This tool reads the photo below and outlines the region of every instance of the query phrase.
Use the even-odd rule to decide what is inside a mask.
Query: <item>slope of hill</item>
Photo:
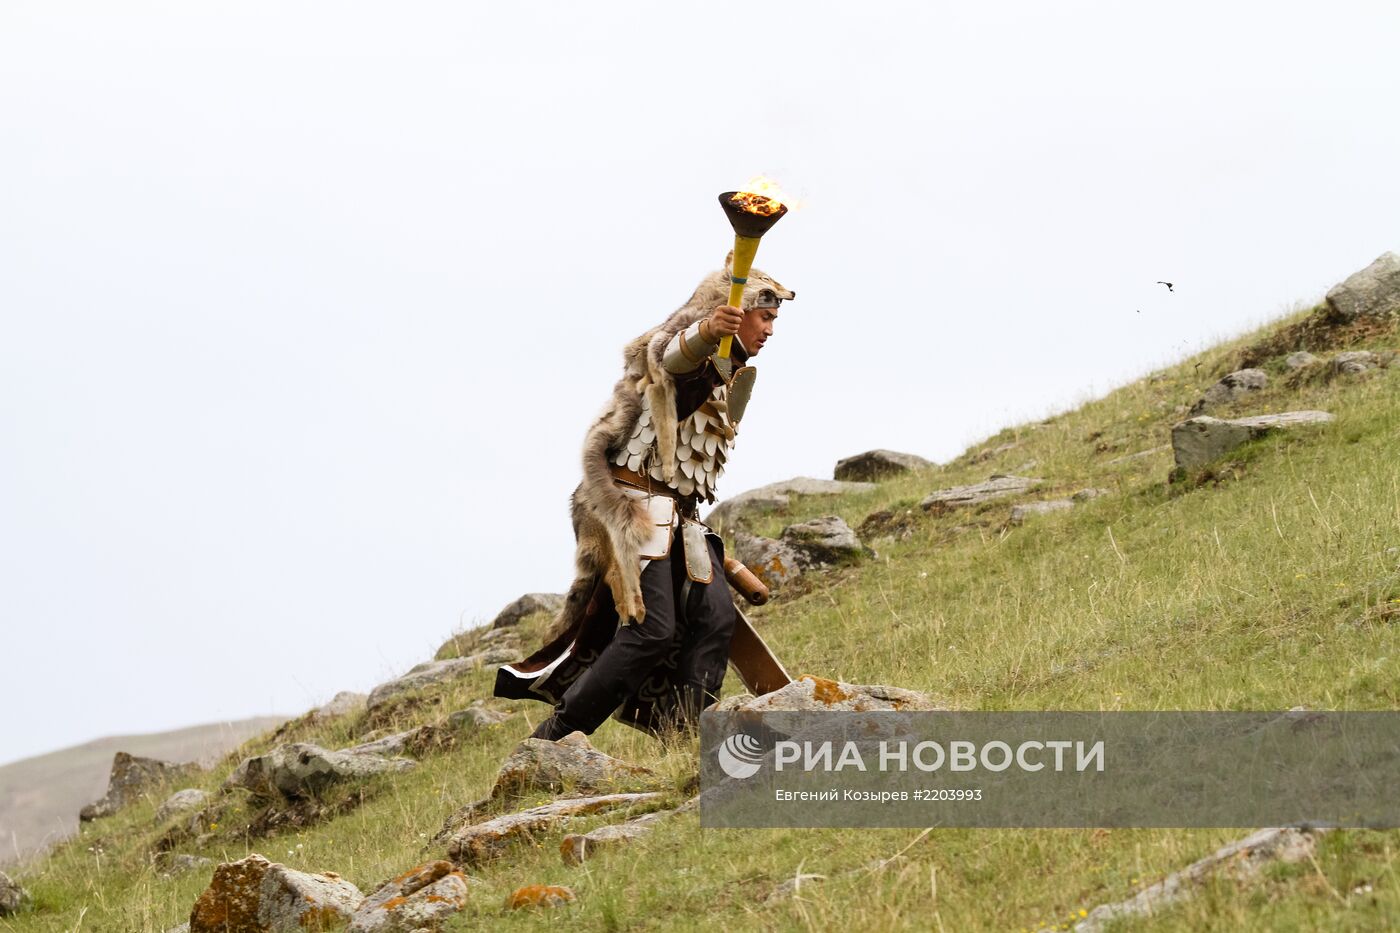
[[[247,739],[276,725],[281,719],[262,717],[235,722],[206,724],[163,733],[108,737],[0,766],[0,867],[17,862],[54,841],[66,838],[77,830],[79,809],[101,797],[106,789],[113,756],[118,751],[170,761],[195,761],[210,763]]]
[[[948,464],[901,474],[865,491],[834,497],[794,497],[783,509],[751,520],[760,535],[815,516],[838,514],[878,549],[874,559],[800,577],[750,616],[794,672],[916,689],[960,709],[1395,709],[1400,703],[1400,404],[1396,316],[1339,323],[1321,306],[1193,357],[1062,415],[1006,429]],[[1097,905],[1125,901],[1249,830],[702,830],[694,813],[680,813],[629,844],[601,850],[578,866],[560,858],[561,830],[545,829],[468,864],[469,901],[442,929],[757,929],[980,930],[1099,929],[1088,917]],[[158,824],[150,801],[89,826],[23,875],[31,902],[0,927],[20,933],[77,929],[161,933],[190,918],[191,906],[210,883],[211,865],[171,874],[170,855],[182,852],[226,863],[257,851],[296,870],[337,873],[367,891],[448,850],[438,828],[540,803],[550,795],[530,790],[485,802],[501,764],[544,712],[542,705],[491,700],[493,665],[464,663],[433,683],[425,673],[370,708],[321,722],[304,717],[247,743],[198,782],[215,795],[203,812]],[[1304,859],[1204,880],[1186,898],[1152,917],[1128,918],[1115,930],[1375,930],[1400,925],[1399,831],[1346,831],[1327,833]],[[410,729],[414,769],[333,788],[290,804],[220,787],[241,759],[293,741],[339,749]],[[1171,430],[1218,379],[1246,364],[1267,374],[1210,410],[1219,417],[1303,409],[1332,412],[1331,424],[1266,435],[1202,466],[1172,472]],[[662,744],[610,721],[592,738],[600,750],[656,771],[664,804],[678,805],[694,793],[695,741]],[[1045,479],[1029,492],[959,509],[925,510],[919,504],[931,491],[985,480],[993,473],[1021,473]],[[568,885],[578,897],[564,915],[502,907],[509,894],[527,883]],[[1010,523],[1012,505],[1056,498],[1084,489],[1104,491],[1069,508]],[[480,702],[509,715],[496,725],[458,726],[447,714]],[[1334,360],[1338,350],[1385,350],[1369,365],[1349,368]],[[570,834],[616,821],[616,814],[577,817]],[[476,632],[462,641],[470,652],[507,640]],[[544,627],[538,614],[519,624],[527,648]],[[1329,357],[1315,362],[1286,359],[1300,349]]]

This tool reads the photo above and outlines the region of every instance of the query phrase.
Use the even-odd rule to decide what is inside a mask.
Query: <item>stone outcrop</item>
[[[468,656],[491,648],[502,649],[520,649],[520,631],[513,627],[495,629],[479,628],[456,633],[441,645],[435,655],[434,660],[449,660]]]
[[[496,725],[509,719],[510,714],[486,707],[480,700],[467,708],[453,713],[448,718],[448,725],[459,730],[464,730],[485,728]]]
[[[1395,353],[1381,354],[1370,351],[1350,351],[1337,354],[1330,360],[1329,365],[1331,372],[1335,375],[1357,374],[1386,365],[1395,357]]]
[[[734,695],[719,702],[712,709],[721,712],[742,711],[765,712],[790,711],[838,711],[937,710],[946,708],[921,692],[885,685],[856,685],[805,674],[780,689],[756,698],[745,694]]]
[[[1361,317],[1375,317],[1400,312],[1400,256],[1393,252],[1386,252],[1369,265],[1333,287],[1325,296],[1330,318],[1342,323],[1349,323]]]
[[[80,813],[80,820],[89,821],[111,815],[140,797],[143,793],[164,783],[186,778],[200,770],[196,764],[178,764],[131,755],[125,752],[117,752],[114,756],[107,792],[103,798],[83,808]]]
[[[176,816],[197,810],[207,803],[209,796],[204,790],[190,788],[178,791],[165,800],[156,811],[155,817],[156,823],[162,823]]]
[[[438,860],[417,866],[390,881],[366,898],[356,910],[347,929],[347,933],[412,933],[423,928],[436,929],[446,918],[467,906],[472,886],[482,884],[475,879],[470,879],[448,861]]]
[[[547,613],[552,616],[558,613],[564,605],[564,594],[542,593],[529,593],[520,597],[502,609],[493,620],[490,627],[494,630],[514,626],[527,616],[539,612]]]
[[[1213,876],[1230,877],[1237,881],[1248,881],[1257,877],[1262,867],[1271,862],[1297,862],[1308,858],[1315,848],[1317,832],[1285,827],[1263,829],[1224,847],[1143,890],[1129,900],[1097,906],[1073,928],[1076,933],[1100,933],[1130,918],[1149,916],[1173,904],[1191,897]]]
[[[664,821],[678,814],[695,810],[698,806],[699,797],[695,797],[681,806],[671,810],[653,812],[618,824],[605,825],[583,834],[566,834],[560,845],[561,857],[565,864],[573,866],[580,865],[599,850],[623,845],[648,834]]]
[[[734,556],[743,563],[771,590],[776,590],[801,574],[800,558],[796,551],[783,541],[757,536],[741,531],[736,531],[729,536]]]
[[[798,555],[800,565],[804,570],[823,565],[846,564],[870,555],[874,552],[864,545],[844,520],[837,516],[826,516],[787,526],[782,532],[780,540]]]
[[[798,477],[756,488],[726,499],[706,514],[705,521],[718,530],[731,531],[742,526],[749,514],[787,507],[793,495],[815,496],[820,495],[834,495],[875,489],[874,483],[827,480],[804,477]]]
[[[3,872],[0,872],[0,917],[15,913],[20,909],[27,899],[27,893],[20,885]]]
[[[303,931],[341,929],[363,900],[363,896],[354,885],[334,873],[310,874],[297,871],[254,854],[242,860],[217,866],[209,886],[197,899],[191,911],[188,933],[299,933]]]
[[[662,797],[659,792],[645,793],[627,793],[562,799],[543,805],[463,827],[457,830],[448,841],[448,858],[459,865],[472,866],[503,856],[514,845],[537,833],[545,831],[571,817],[645,804],[653,804]]]
[[[1265,389],[1268,385],[1268,375],[1261,369],[1248,368],[1229,373],[1208,389],[1201,398],[1190,408],[1190,414],[1199,414],[1212,408],[1238,400],[1250,394]]]
[[[1032,517],[1071,509],[1075,503],[1068,499],[1056,499],[1020,504],[1013,507],[1009,519],[1009,523],[1014,526],[1023,525],[1027,519]]]
[[[1315,364],[1321,362],[1320,358],[1309,352],[1305,351],[1298,351],[1288,355],[1284,360],[1284,364],[1287,369],[1294,371],[1302,369]]]
[[[517,889],[508,896],[505,903],[506,909],[537,908],[547,908],[563,906],[575,900],[576,896],[572,890],[565,886],[549,885],[527,885]]]
[[[1202,415],[1175,425],[1172,430],[1172,443],[1177,468],[1190,469],[1202,466],[1215,460],[1247,442],[1263,436],[1271,431],[1305,425],[1313,425],[1333,421],[1333,415],[1320,411],[1297,411],[1225,420]]]
[[[1041,484],[1044,480],[1005,474],[995,474],[982,483],[953,487],[935,491],[920,502],[922,509],[938,514],[955,509],[979,505],[1000,498],[1024,493]]]
[[[510,754],[499,769],[491,794],[492,798],[513,798],[539,791],[554,793],[572,792],[588,794],[657,789],[661,783],[654,771],[612,757],[596,749],[582,732],[574,732],[556,742],[526,737]]]
[[[900,474],[935,467],[934,463],[916,455],[881,449],[876,449],[842,459],[835,465],[834,478],[839,481],[856,481],[875,482]]]
[[[314,710],[311,715],[311,721],[315,723],[323,723],[338,718],[358,713],[364,710],[367,702],[367,695],[351,691],[343,691],[336,694],[331,700]]]
[[[518,649],[506,646],[488,648],[466,657],[425,662],[415,666],[403,676],[379,685],[372,690],[367,701],[367,708],[372,711],[405,694],[431,686],[453,680],[485,665],[508,663],[520,660],[521,655]]]
[[[224,782],[224,788],[242,787],[259,798],[296,800],[315,796],[335,784],[406,771],[416,767],[416,762],[406,759],[387,759],[378,756],[328,750],[309,743],[297,743],[277,747],[266,754],[245,759]]]

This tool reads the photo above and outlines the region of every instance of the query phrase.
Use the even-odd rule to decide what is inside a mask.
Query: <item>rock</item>
[[[1073,928],[1076,933],[1099,933],[1127,918],[1150,916],[1171,904],[1190,898],[1212,877],[1225,876],[1241,881],[1255,879],[1263,866],[1271,862],[1298,862],[1310,857],[1315,847],[1318,832],[1286,827],[1263,829],[1224,847],[1142,891],[1129,900],[1097,906]]]
[[[1073,502],[1080,503],[1102,496],[1109,494],[1109,490],[1098,488],[1086,488],[1076,492],[1070,497]]]
[[[934,463],[916,455],[881,449],[876,449],[839,460],[834,471],[834,478],[839,481],[876,481],[907,472],[934,467]]]
[[[885,685],[855,685],[806,674],[777,690],[756,698],[745,695],[730,696],[711,708],[719,712],[745,711],[762,712],[791,711],[814,711],[939,710],[945,708],[923,693]]]
[[[520,797],[539,790],[557,793],[568,791],[589,794],[657,789],[660,782],[654,771],[612,757],[594,748],[582,733],[576,731],[556,742],[526,737],[510,754],[499,769],[491,794],[493,798]]]
[[[627,793],[564,799],[460,828],[448,841],[448,858],[463,866],[475,865],[503,856],[512,845],[535,833],[546,830],[571,817],[653,802],[660,799],[661,793]]]
[[[1330,362],[1331,371],[1335,374],[1352,374],[1364,372],[1369,369],[1376,368],[1380,361],[1378,355],[1370,351],[1353,351],[1340,353],[1333,357]]]
[[[448,718],[448,725],[456,730],[486,728],[504,722],[510,718],[510,714],[480,706],[474,705],[465,709],[452,713]]]
[[[780,540],[798,554],[799,565],[805,570],[816,566],[830,564],[845,564],[873,555],[873,551],[863,544],[844,520],[837,516],[826,516],[788,526],[782,531]]]
[[[377,756],[340,751],[331,751],[309,743],[296,743],[277,747],[264,755],[245,759],[224,782],[224,788],[241,787],[262,798],[281,797],[291,801],[315,795],[335,784],[392,773],[400,773],[416,767],[416,762],[405,759],[388,759]]]
[[[1190,414],[1199,414],[1211,408],[1238,400],[1249,394],[1266,388],[1268,384],[1268,375],[1262,370],[1250,368],[1229,373],[1208,389],[1203,396],[1190,409]]]
[[[491,629],[500,629],[516,625],[525,617],[537,612],[545,612],[552,616],[558,613],[563,606],[565,597],[563,594],[542,593],[531,593],[523,595],[500,611],[491,624]]]
[[[164,860],[162,873],[168,876],[172,876],[202,869],[214,864],[212,860],[206,857],[182,853],[168,855]]]
[[[351,918],[365,898],[358,888],[335,873],[309,874],[274,863],[267,870],[261,882],[259,893],[258,919],[270,933],[285,931],[325,930],[338,929]]]
[[[16,913],[28,899],[27,892],[16,882],[3,872],[0,872],[0,917]]]
[[[80,814],[80,820],[87,821],[109,816],[140,797],[147,790],[163,783],[187,777],[200,770],[196,764],[178,764],[117,752],[114,757],[106,795],[98,801],[83,808]]]
[[[529,885],[517,889],[508,896],[505,905],[507,909],[517,909],[531,907],[560,907],[576,899],[575,894],[568,887],[551,885]]]
[[[1072,509],[1075,503],[1068,499],[1057,499],[1026,503],[1014,506],[1010,515],[1010,524],[1014,526],[1021,526],[1029,517]]]
[[[1284,364],[1287,369],[1295,371],[1312,365],[1321,362],[1320,358],[1309,352],[1305,351],[1299,351],[1288,355],[1284,360]]]
[[[404,694],[436,684],[452,680],[486,664],[495,663],[509,663],[520,659],[520,654],[512,649],[494,648],[471,656],[426,662],[416,666],[403,676],[375,687],[370,693],[366,707],[372,711]]]
[[[367,698],[365,694],[349,691],[343,691],[336,694],[330,701],[314,710],[311,715],[311,721],[315,723],[321,723],[360,712],[365,709]]]
[[[584,834],[567,834],[560,844],[561,857],[566,865],[575,866],[581,864],[599,849],[619,846],[650,833],[659,823],[675,815],[695,809],[698,805],[698,797],[675,809],[650,813],[619,824],[604,825]]]
[[[482,884],[477,879],[469,879],[449,862],[440,860],[419,865],[389,882],[365,899],[352,917],[347,933],[410,933],[423,927],[434,929],[447,917],[467,906],[471,886]]]
[[[210,885],[196,900],[192,909],[189,923],[190,933],[227,933],[234,930],[261,933],[267,929],[258,916],[260,885],[272,863],[260,855],[254,854],[236,862],[219,864],[215,869]]]
[[[1186,469],[1203,466],[1247,442],[1274,430],[1333,421],[1332,414],[1319,411],[1296,411],[1226,420],[1205,416],[1193,418],[1175,425],[1171,431],[1176,467]]]
[[[1044,481],[1040,479],[1000,474],[994,474],[987,481],[977,484],[954,487],[933,492],[920,503],[923,509],[937,513],[964,507],[977,505],[1002,497],[1027,492]]]
[[[167,933],[189,933],[190,929],[190,923],[187,921],[175,927],[165,932]]]
[[[1364,269],[1360,270],[1329,290],[1326,299],[1331,319],[1338,322],[1349,323],[1360,317],[1376,317],[1400,311],[1400,256],[1393,252],[1386,252]]]
[[[196,810],[204,806],[209,799],[209,795],[203,790],[191,788],[179,791],[169,797],[157,810],[155,817],[156,823],[162,823],[177,815]]]
[[[723,501],[707,513],[705,522],[718,530],[731,531],[743,524],[747,515],[751,513],[788,506],[791,495],[832,495],[866,491],[876,488],[873,483],[859,482],[848,482],[801,477],[771,484],[742,493]]]
[[[749,568],[771,590],[775,590],[801,574],[801,557],[787,542],[753,535],[738,530],[730,536],[734,556]]]

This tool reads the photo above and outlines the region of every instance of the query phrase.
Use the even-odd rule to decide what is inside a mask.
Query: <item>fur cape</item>
[[[642,503],[619,490],[611,473],[608,453],[631,435],[641,414],[643,398],[649,398],[663,469],[673,469],[677,436],[676,389],[673,377],[664,368],[661,361],[671,338],[728,301],[730,258],[723,269],[710,274],[701,282],[687,302],[660,324],[629,342],[623,350],[624,374],[614,387],[611,400],[586,432],[582,450],[583,480],[571,496],[572,525],[576,538],[575,577],[561,609],[545,638],[546,644],[584,622],[600,580],[609,588],[620,622],[641,622],[645,615],[640,586],[640,550],[652,532],[651,519]],[[762,290],[771,290],[786,300],[796,295],[757,269],[751,269],[744,292],[743,309],[751,308]]]

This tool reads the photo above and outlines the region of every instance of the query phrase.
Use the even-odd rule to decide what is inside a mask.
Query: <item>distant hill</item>
[[[11,864],[77,831],[79,809],[104,795],[114,753],[118,751],[170,761],[198,761],[207,765],[247,739],[281,723],[285,717],[261,717],[234,722],[213,723],[162,733],[101,738],[91,742],[0,766],[0,866]]]

